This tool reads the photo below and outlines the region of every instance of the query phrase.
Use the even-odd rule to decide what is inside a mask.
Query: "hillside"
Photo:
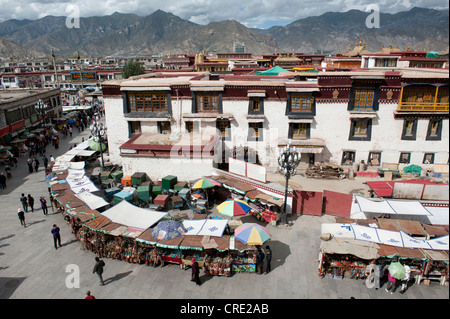
[[[238,22],[231,20],[210,23],[206,25],[199,25],[166,12],[159,10],[145,17],[129,14],[115,13],[108,16],[81,18],[79,29],[67,29],[65,17],[47,16],[37,20],[10,20],[0,23],[0,36],[32,50],[48,53],[53,47],[57,55],[66,57],[75,54],[79,50],[82,55],[89,56],[157,54],[197,53],[203,50],[207,52],[232,52],[234,42],[244,43],[248,51],[257,54],[283,51],[313,53],[323,50],[325,54],[335,54],[338,50],[342,52],[355,45],[355,41],[365,40],[367,49],[378,52],[382,44],[387,45],[391,42],[402,49],[409,45],[414,49],[443,50],[448,46],[449,12],[419,8],[414,8],[409,11],[393,14],[381,13],[379,30],[366,28],[365,21],[369,13],[356,10],[341,13],[329,12],[322,15],[297,20],[284,27],[279,26],[264,30],[248,28]]]

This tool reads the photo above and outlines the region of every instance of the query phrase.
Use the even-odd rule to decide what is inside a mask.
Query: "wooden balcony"
[[[400,102],[398,107],[398,111],[402,111],[423,112],[448,112],[449,110],[449,103],[438,103],[416,102]]]

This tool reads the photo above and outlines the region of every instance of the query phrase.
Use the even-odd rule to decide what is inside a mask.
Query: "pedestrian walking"
[[[8,162],[5,167],[5,172],[7,176],[8,179],[10,180],[12,177],[10,164]]]
[[[73,133],[72,127],[69,127],[69,131],[70,137],[72,137],[72,133]]]
[[[194,281],[197,285],[201,285],[201,283],[199,277],[200,270],[199,269],[199,265],[195,258],[192,258],[192,272],[191,281]]]
[[[33,171],[33,160],[30,158],[28,158],[27,163],[29,171],[29,173],[32,173]]]
[[[402,295],[407,289],[409,280],[410,280],[410,276],[411,270],[409,266],[408,265],[404,265],[406,275],[405,276],[401,281],[402,283],[401,290],[399,291]]]
[[[18,215],[21,225],[24,225],[22,226],[26,227],[25,218],[25,214],[23,210],[19,208],[18,211]]]
[[[3,172],[0,172],[0,182],[2,189],[5,189],[7,187],[6,184],[6,179],[7,181],[6,177]]]
[[[44,154],[42,158],[44,167],[46,170],[48,166],[48,159]]]
[[[28,194],[28,199],[27,197],[29,207],[31,208],[31,212],[34,212],[34,198],[30,195],[32,194]]]
[[[33,160],[33,165],[36,173],[37,172],[38,172],[39,167],[40,163],[35,156]]]
[[[88,291],[87,290],[85,299],[96,299],[93,295],[92,296],[90,291]]]
[[[43,214],[46,216],[48,216],[48,213],[47,202],[44,196],[41,196],[40,199],[41,207],[43,211]]]
[[[96,262],[93,269],[93,273],[96,273],[99,278],[100,282],[100,285],[103,286],[104,284],[103,278],[102,276],[104,269],[105,264],[103,260],[102,261],[99,257],[95,257],[95,260]]]
[[[391,294],[393,294],[395,290],[396,286],[396,280],[395,278],[391,276],[390,271],[388,274],[388,281],[387,286],[385,290]]]
[[[61,246],[60,229],[56,224],[53,224],[53,228],[51,230],[52,236],[53,234],[54,246],[56,250],[57,248],[57,242],[59,246],[59,247],[63,247]]]
[[[28,206],[27,197],[25,197],[24,193],[22,193],[20,199],[21,204],[22,202],[23,210],[26,212],[28,212],[28,208],[27,208]]]
[[[271,270],[271,266],[272,252],[269,246],[267,244],[266,246],[266,250],[265,254],[266,258],[266,267],[265,274],[269,273]]]

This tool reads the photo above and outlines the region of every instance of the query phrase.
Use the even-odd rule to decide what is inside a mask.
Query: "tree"
[[[136,61],[128,61],[130,62],[126,63],[122,70],[122,74],[124,79],[137,75],[144,74],[145,72],[144,66],[143,66],[139,63]]]

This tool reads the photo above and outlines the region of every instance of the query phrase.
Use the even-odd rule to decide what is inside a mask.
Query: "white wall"
[[[356,162],[363,160],[367,163],[369,152],[374,151],[382,151],[381,161],[388,163],[398,163],[400,152],[411,152],[411,164],[417,164],[425,168],[432,168],[432,165],[422,165],[424,153],[435,153],[435,163],[447,163],[449,155],[449,119],[443,119],[442,136],[441,141],[426,141],[429,119],[418,119],[417,136],[415,141],[401,140],[403,125],[403,119],[394,117],[394,112],[398,107],[397,103],[380,103],[376,116],[372,121],[371,141],[349,141],[349,136],[351,123],[348,102],[321,103],[316,102],[316,115],[312,124],[310,135],[311,139],[320,139],[324,141],[325,147],[322,153],[316,154],[315,161],[329,161],[337,164],[341,164],[343,150],[356,150]],[[257,151],[262,164],[267,167],[268,172],[277,168],[278,144],[281,139],[287,139],[289,127],[288,119],[285,113],[286,101],[264,101],[264,112],[265,116],[263,138],[263,142],[247,141],[248,133],[248,100],[223,100],[223,113],[231,113],[235,117],[231,121],[231,141],[225,141],[226,147],[232,152],[233,146],[242,147],[246,146]],[[129,139],[127,119],[123,115],[123,103],[122,98],[105,98],[105,109],[111,160],[118,164],[129,165],[128,170],[137,171],[150,171],[159,178],[169,175],[171,171],[180,178],[207,175],[211,172],[213,163],[210,158],[201,163],[181,164],[175,160],[147,158],[121,157],[119,147]],[[191,112],[192,101],[188,99],[178,99],[173,95],[172,100],[172,117],[171,124],[172,134],[178,133],[180,127],[183,134],[185,131],[185,121],[194,119],[183,119],[182,114]],[[200,121],[200,133],[206,135],[213,134],[216,129],[216,122]],[[141,121],[141,128],[143,132],[157,133],[157,123]]]

